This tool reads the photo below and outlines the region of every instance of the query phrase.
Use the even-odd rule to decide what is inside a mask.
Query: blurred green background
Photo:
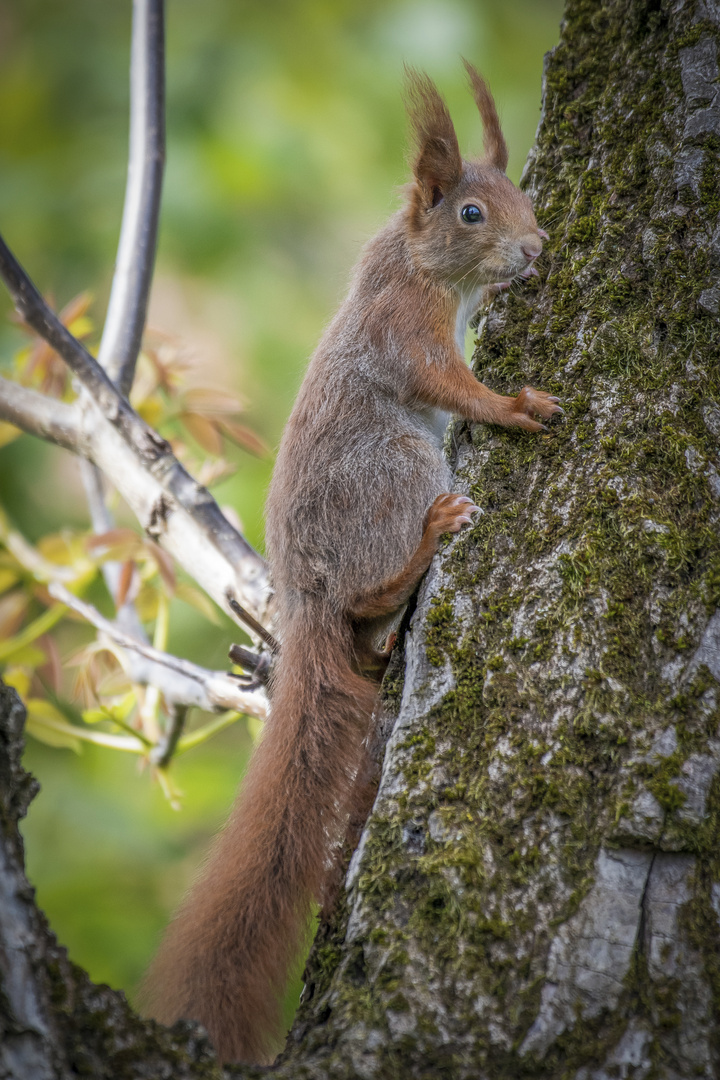
[[[149,326],[175,336],[213,384],[234,388],[247,399],[249,422],[275,447],[308,357],[340,298],[362,245],[399,204],[398,188],[406,179],[406,123],[401,98],[403,61],[423,68],[434,77],[448,100],[466,154],[481,149],[481,128],[461,70],[460,53],[479,65],[494,90],[510,149],[510,176],[518,179],[539,118],[542,57],[557,40],[562,0],[445,0],[275,0],[268,4],[241,0],[170,0],[167,12],[168,153],[158,261]],[[101,325],[109,288],[125,183],[131,3],[78,0],[0,0],[0,229],[39,287],[60,306],[87,287],[95,294],[92,315]],[[168,917],[227,811],[252,744],[246,726],[242,722],[176,763],[176,781],[185,794],[183,811],[175,813],[132,757],[87,746],[81,756],[29,742],[26,763],[43,785],[23,827],[31,878],[58,937],[95,979],[132,992]],[[76,468],[70,456],[23,437],[0,451],[0,499],[29,538],[86,520]],[[262,506],[272,465],[237,452],[238,472],[214,490],[221,503],[235,506],[252,543],[262,548]],[[171,649],[211,666],[224,667],[228,641],[238,636],[229,623],[213,629],[188,607],[174,604]],[[6,319],[11,307],[3,295],[0,299],[0,369],[24,338]]]

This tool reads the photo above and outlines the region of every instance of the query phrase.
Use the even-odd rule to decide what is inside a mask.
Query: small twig
[[[229,657],[233,663],[247,670],[254,672],[261,665],[262,659],[262,655],[237,644],[231,644],[228,653]]]
[[[278,653],[280,649],[279,643],[269,631],[249,612],[240,604],[229,589],[226,594],[227,601],[231,609],[237,616],[241,620],[259,637],[265,642],[273,653]]]
[[[271,670],[272,656],[266,652],[258,654],[239,645],[231,644],[228,655],[232,662],[252,672],[252,676],[238,676],[231,673],[231,677],[244,680],[243,685],[247,692],[268,684]]]
[[[164,85],[164,16],[162,0],[134,0],[130,73],[130,127],[128,171],[120,239],[107,314],[98,356],[99,362],[126,397],[130,392],[145,323],[148,299],[155,257],[165,153]]]
[[[120,735],[101,731],[93,730],[50,718],[44,718],[41,726],[76,739],[112,749],[138,754],[144,754],[147,748],[144,742],[137,736]]]
[[[229,710],[222,715],[210,721],[201,727],[182,736],[177,744],[176,755],[182,754],[206,741],[219,732],[237,721],[238,715],[237,711]]]
[[[226,672],[212,671],[159,650],[130,636],[104,617],[91,605],[75,596],[59,583],[55,582],[49,585],[48,590],[53,597],[75,611],[122,648],[133,652],[150,661],[152,667],[145,677],[138,677],[134,670],[129,673],[133,681],[157,686],[168,702],[183,705],[195,705],[208,711],[235,710],[264,719],[269,711],[265,694],[241,688]]]
[[[34,547],[10,524],[4,513],[0,509],[0,540],[21,566],[30,573],[37,582],[46,583],[50,581],[57,581],[71,583],[78,578],[78,570],[72,566],[63,566],[47,559]]]
[[[165,731],[150,753],[149,758],[152,764],[159,768],[163,768],[168,765],[176,749],[184,729],[188,711],[188,707],[183,705],[175,705],[170,711]]]
[[[50,595],[81,615],[94,626],[124,648],[130,648],[150,660],[164,665],[179,673],[202,681],[204,670],[191,663],[163,652],[150,645],[134,639],[122,631],[106,618],[94,607],[76,596],[59,583],[53,582],[47,587]]]

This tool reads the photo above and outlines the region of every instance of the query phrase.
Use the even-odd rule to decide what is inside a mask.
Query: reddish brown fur
[[[273,694],[273,713],[226,827],[216,840],[202,874],[171,925],[146,982],[146,994],[154,1000],[154,1016],[168,1024],[181,1015],[200,1020],[211,1033],[220,1060],[271,1060],[280,1034],[280,1003],[289,969],[308,928],[314,901],[320,896],[328,854],[328,842],[350,810],[347,801],[375,697],[375,686],[352,671],[353,640],[346,621],[327,621],[327,612],[305,610],[293,624],[284,626],[283,663],[279,666]]]
[[[485,288],[528,271],[542,247],[530,202],[503,174],[505,148],[491,96],[479,75],[467,66],[484,123],[488,161],[462,162],[450,116],[428,77],[409,73],[409,107],[416,140],[414,178],[407,205],[365,249],[348,295],[312,359],[281,443],[267,507],[267,537],[281,644],[272,690],[272,714],[228,824],[214,845],[207,866],[170,927],[148,976],[146,994],[153,1015],[168,1023],[183,1015],[204,1022],[222,1060],[269,1060],[281,1038],[279,1002],[290,967],[305,937],[314,905],[326,896],[334,856],[344,835],[357,835],[373,791],[366,742],[377,686],[366,674],[381,675],[388,658],[376,645],[428,566],[443,532],[460,530],[475,509],[467,498],[447,492],[452,480],[442,449],[442,433],[449,411],[470,419],[538,429],[535,413],[545,418],[560,411],[555,399],[526,387],[516,398],[497,395],[476,381],[463,362],[462,343],[465,327]],[[483,209],[482,223],[468,225],[461,212],[469,203]]]
[[[414,71],[406,66],[405,70],[407,87],[406,106],[413,128],[416,147],[413,165],[413,172],[422,191],[423,202],[432,204],[436,192],[443,195],[458,181],[462,170],[462,161],[454,127],[445,103],[432,82],[426,75]]]
[[[467,60],[462,59],[469,78],[474,98],[482,119],[484,132],[483,144],[487,160],[504,173],[508,163],[508,152],[506,143],[503,135],[494,101],[487,84],[477,71]]]

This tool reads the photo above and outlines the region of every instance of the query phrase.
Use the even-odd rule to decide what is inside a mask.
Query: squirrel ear
[[[474,99],[480,113],[483,124],[483,143],[486,156],[490,163],[502,171],[506,170],[508,162],[508,151],[502,131],[493,97],[486,83],[475,68],[463,57],[463,63],[469,77]]]
[[[406,106],[413,128],[415,144],[415,155],[413,161],[413,171],[425,203],[430,207],[436,205],[460,178],[462,170],[462,162],[455,130],[446,105],[431,79],[426,75],[406,66],[405,70],[406,90]]]

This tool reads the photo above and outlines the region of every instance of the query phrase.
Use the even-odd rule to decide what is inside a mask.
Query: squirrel
[[[530,199],[505,176],[508,154],[492,95],[476,68],[464,61],[484,129],[484,158],[464,162],[446,103],[428,76],[407,69],[407,105],[416,145],[405,205],[364,249],[346,297],[314,353],[282,439],[267,501],[267,547],[281,644],[271,683],[272,711],[227,824],[216,840],[204,869],[167,931],[144,985],[151,1015],[167,1024],[181,1017],[200,1021],[207,1029],[221,1061],[270,1062],[281,1041],[281,1000],[291,966],[298,956],[349,823],[370,808],[367,786],[367,742],[380,679],[390,653],[376,645],[430,564],[442,534],[458,532],[478,509],[468,497],[451,492],[452,476],[441,444],[449,415],[537,432],[545,428],[541,421],[562,412],[557,398],[527,386],[515,397],[498,395],[476,380],[464,360],[464,334],[486,288],[531,275],[547,234],[537,226]]]

